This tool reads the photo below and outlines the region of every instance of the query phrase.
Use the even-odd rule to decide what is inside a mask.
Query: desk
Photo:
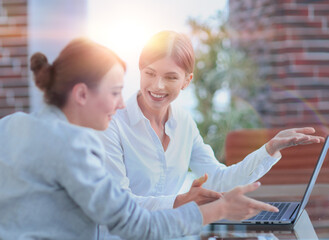
[[[248,228],[245,226],[241,226],[235,227],[231,226],[219,225],[207,226],[204,230],[200,239],[204,240],[231,239],[254,239],[265,240],[288,239],[302,239],[317,240],[318,238],[311,221],[308,215],[307,211],[304,211],[301,216],[298,222],[297,222],[293,231],[287,230],[277,230],[273,231],[269,230],[256,230],[252,228]]]
[[[239,236],[248,236],[249,238],[244,239],[260,239],[264,240],[277,239],[329,239],[329,184],[316,184],[313,190],[307,206],[300,219],[296,224],[294,231],[271,231],[267,230],[265,231],[248,229],[244,226],[237,228],[235,228],[223,225],[208,225],[204,227],[200,236],[190,236],[180,239],[189,240],[208,240],[231,239],[240,239],[238,238],[232,238]],[[300,201],[306,189],[306,184],[293,184],[291,185],[264,185],[256,191],[249,195],[249,196],[262,201]]]
[[[267,234],[272,234],[278,239],[329,239],[329,184],[316,184],[312,192],[311,196],[301,219],[296,224],[294,232],[288,231],[266,231]],[[306,184],[293,184],[289,185],[263,185],[256,191],[248,195],[249,196],[262,201],[279,201],[283,200],[292,201],[300,201],[306,189]],[[212,227],[208,226],[206,227],[201,239],[208,239],[211,234],[215,235],[221,232],[225,232],[224,229],[219,229],[224,226],[214,226]],[[253,234],[257,233],[261,236],[265,234],[258,231],[243,229],[238,230],[236,228],[234,232]],[[209,238],[213,240],[217,238]],[[259,239],[266,239],[265,237]]]
[[[308,203],[306,209],[314,229],[319,239],[329,239],[329,184],[321,183],[316,183],[311,195]],[[278,200],[299,201],[302,197],[304,193],[306,188],[306,184],[293,184],[289,185],[264,185],[256,191],[249,196],[264,201]]]

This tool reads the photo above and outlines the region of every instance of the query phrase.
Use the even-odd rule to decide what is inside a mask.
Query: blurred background
[[[156,0],[69,0],[0,0],[0,118],[17,111],[30,112],[42,107],[42,95],[34,85],[29,67],[29,56],[38,51],[44,52],[51,64],[62,48],[73,38],[86,36],[114,50],[128,65],[123,94],[126,101],[139,87],[138,58],[143,46],[152,35],[163,30],[172,30],[185,33],[192,39],[196,55],[196,63],[192,84],[184,90],[175,102],[188,110],[196,121],[205,142],[211,145],[218,160],[230,165],[242,160],[246,155],[261,146],[283,128],[310,126],[317,128],[317,133],[324,136],[328,135],[329,107],[329,0]],[[278,189],[270,193],[280,193],[285,189],[281,184],[304,184],[302,189],[294,187],[288,191],[288,196],[298,196],[302,194],[312,172],[322,146],[317,144],[306,146],[299,146],[282,151],[283,158],[260,181],[264,184],[280,184]],[[329,220],[329,196],[317,197],[328,191],[319,189],[311,199],[308,209],[313,225],[317,232],[328,232]],[[329,165],[327,159],[322,168],[317,184],[329,184]],[[187,192],[195,176],[189,174],[181,192]]]
[[[114,50],[128,63],[128,69],[125,81],[124,98],[126,99],[139,88],[139,78],[138,63],[139,53],[149,37],[161,30],[172,30],[185,33],[192,38],[196,54],[196,65],[192,86],[182,92],[176,102],[190,111],[197,122],[201,133],[207,143],[212,146],[218,159],[225,163],[225,140],[228,133],[233,130],[255,128],[281,128],[307,126],[327,127],[329,118],[329,0],[229,0],[225,1],[213,0],[182,0],[178,1],[170,0],[141,0],[137,1],[129,0],[116,1],[112,0],[0,0],[0,117],[19,111],[29,112],[38,109],[42,104],[42,95],[34,85],[28,64],[29,57],[36,51],[44,52],[51,63],[55,59],[61,49],[74,37],[86,36]]]

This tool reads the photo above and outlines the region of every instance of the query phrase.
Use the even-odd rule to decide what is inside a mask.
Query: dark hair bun
[[[30,60],[30,68],[33,72],[34,74],[34,79],[37,86],[39,88],[44,91],[45,90],[50,89],[52,76],[51,75],[51,65],[49,65],[47,57],[43,54],[39,52],[38,52],[34,54],[33,54]]]
[[[48,61],[46,56],[43,54],[39,52],[38,52],[34,54],[33,54],[30,60],[30,69],[35,73],[36,73],[42,69],[43,67],[48,65]]]

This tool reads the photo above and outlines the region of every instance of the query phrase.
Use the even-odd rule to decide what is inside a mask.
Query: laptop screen
[[[320,155],[317,163],[315,167],[304,195],[300,205],[298,209],[297,214],[296,220],[298,220],[298,219],[302,213],[302,210],[305,208],[310,196],[314,186],[317,178],[321,169],[322,165],[324,161],[328,150],[329,144],[329,137],[327,137],[324,144]]]

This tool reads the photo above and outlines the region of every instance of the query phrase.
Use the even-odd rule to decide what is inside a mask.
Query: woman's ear
[[[84,83],[76,83],[72,89],[71,93],[72,97],[77,104],[82,106],[86,104],[88,97],[88,88],[86,84]]]
[[[187,75],[184,82],[183,86],[182,86],[181,90],[184,90],[190,83],[193,78],[193,73],[191,73]]]

